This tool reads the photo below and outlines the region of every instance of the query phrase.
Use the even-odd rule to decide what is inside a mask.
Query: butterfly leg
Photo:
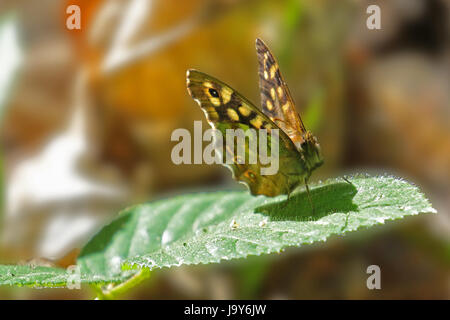
[[[310,194],[309,188],[307,183],[307,179],[305,179],[305,186],[307,193],[308,199],[310,203],[312,210],[313,215],[315,211],[315,210]]]
[[[288,188],[287,187],[288,192],[287,190],[287,198],[285,202],[284,200],[284,204],[282,206],[283,209],[286,208],[289,202],[291,197],[292,189]]]

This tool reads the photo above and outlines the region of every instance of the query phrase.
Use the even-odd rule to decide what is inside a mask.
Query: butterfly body
[[[260,173],[260,168],[266,166],[259,161],[253,164],[241,161],[235,157],[233,163],[227,164],[233,173],[233,178],[248,186],[250,192],[254,195],[260,194],[273,197],[282,194],[290,194],[295,188],[304,183],[306,184],[313,170],[322,164],[322,158],[317,140],[310,132],[306,130],[298,114],[294,108],[294,104],[287,87],[282,78],[276,62],[269,50],[261,40],[257,39],[256,45],[259,63],[260,84],[262,105],[262,112],[243,96],[226,84],[215,78],[195,70],[187,70],[187,90],[194,100],[198,102],[205,114],[208,122],[211,126],[226,137],[227,129],[240,129],[244,130],[253,129],[257,132],[264,128],[267,132],[267,151],[271,154],[273,147],[278,146],[278,163],[279,169],[275,174],[265,175]],[[251,156],[254,151],[249,146],[250,140],[245,139],[245,153],[246,159]],[[278,143],[273,139],[272,130],[278,134]],[[221,153],[225,155],[227,151],[225,145]],[[259,135],[248,139],[257,139],[259,144]]]

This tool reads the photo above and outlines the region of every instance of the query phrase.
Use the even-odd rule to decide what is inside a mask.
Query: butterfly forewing
[[[229,124],[230,128],[237,127],[258,129],[267,129],[270,133],[270,130],[279,128],[268,116],[263,113],[244,97],[229,86],[217,79],[204,73],[194,70],[188,70],[187,75],[187,85],[188,91],[194,100],[198,102],[200,106],[205,113],[208,121],[212,127],[219,129],[220,124]],[[280,138],[287,149],[295,149],[289,138],[284,132],[280,132]]]
[[[256,46],[257,54],[259,65],[259,78],[261,99],[262,111],[266,114],[289,136],[297,147],[303,142],[303,134],[307,132],[298,113],[296,112],[294,103],[287,86],[283,79],[276,60],[268,48],[261,39],[256,39]]]
[[[226,129],[254,129],[258,133],[260,129],[265,129],[270,133],[272,129],[279,129],[276,124],[245,98],[236,91],[224,83],[208,75],[195,70],[189,70],[187,73],[187,87],[189,93],[195,101],[197,101],[204,112],[209,123],[213,128],[218,129],[226,138]],[[232,159],[233,163],[229,165],[233,173],[233,178],[246,184],[254,195],[261,194],[272,196],[289,192],[291,186],[289,180],[289,175],[281,172],[271,175],[261,175],[260,169],[261,163],[252,164],[248,162],[248,157],[243,163],[234,156]],[[278,130],[279,144],[278,142],[280,167],[285,167],[292,163],[299,164],[299,154],[294,144],[291,140],[282,130]],[[246,156],[250,155],[252,151],[249,147],[249,140],[245,139]],[[269,154],[271,151],[271,140],[269,138],[267,148]],[[225,157],[226,151],[224,143],[224,148],[222,152]],[[297,165],[296,168],[302,171],[303,169]]]

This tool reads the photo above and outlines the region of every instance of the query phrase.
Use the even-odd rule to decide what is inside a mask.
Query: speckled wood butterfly
[[[252,164],[240,163],[236,161],[228,167],[232,169],[234,179],[247,185],[252,195],[263,195],[272,197],[282,194],[290,195],[295,188],[304,183],[309,194],[307,183],[312,171],[323,163],[319,145],[316,139],[311,132],[307,131],[299,115],[296,111],[294,103],[287,86],[283,79],[276,61],[274,57],[262,40],[256,39],[257,56],[259,63],[259,80],[262,108],[262,112],[244,97],[226,84],[208,75],[195,70],[187,70],[187,89],[192,98],[197,101],[203,110],[210,125],[225,135],[226,129],[246,129],[265,130],[279,129],[279,171],[272,175],[261,175],[259,169],[260,163]]]

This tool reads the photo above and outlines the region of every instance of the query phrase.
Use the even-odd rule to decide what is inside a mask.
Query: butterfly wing
[[[252,128],[256,130],[265,129],[269,132],[273,129],[278,129],[277,125],[245,98],[226,84],[208,75],[195,70],[187,70],[187,89],[192,98],[197,101],[204,112],[210,125],[221,132],[223,137],[226,137],[226,129],[241,129],[246,130]],[[247,185],[253,195],[262,194],[268,196],[274,196],[288,193],[302,181],[298,178],[307,171],[298,151],[292,141],[282,130],[278,130],[279,142],[279,171],[272,175],[262,175],[260,171],[261,165],[259,161],[255,164],[245,163],[234,157],[232,164],[228,165],[233,173],[233,178]],[[249,140],[245,139],[246,156],[250,156]],[[271,140],[267,139],[268,143],[267,148],[269,155],[271,151]],[[223,150],[223,157],[227,150]]]
[[[285,132],[298,148],[303,141],[303,135],[307,132],[299,115],[295,110],[295,106],[287,85],[282,76],[277,62],[267,46],[259,37],[256,41],[256,47],[259,64],[259,78],[261,99],[262,111]]]

